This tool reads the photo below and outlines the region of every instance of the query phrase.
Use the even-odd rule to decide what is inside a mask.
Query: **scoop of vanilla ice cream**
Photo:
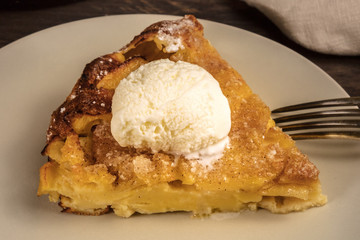
[[[112,110],[111,131],[113,136],[121,146],[132,146],[136,148],[149,148],[154,152],[162,151],[176,155],[188,155],[195,158],[202,154],[211,154],[218,151],[219,142],[222,153],[227,142],[227,136],[231,128],[230,109],[227,99],[223,94],[217,81],[204,69],[196,65],[181,61],[175,62],[165,59],[153,61],[143,65],[123,79],[115,90],[112,103]],[[210,148],[210,152],[203,151]]]

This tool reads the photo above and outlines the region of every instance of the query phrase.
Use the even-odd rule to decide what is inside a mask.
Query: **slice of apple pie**
[[[219,54],[203,35],[203,27],[194,16],[189,15],[174,21],[161,21],[150,26],[119,51],[97,58],[87,65],[65,102],[54,111],[47,134],[47,144],[42,152],[49,160],[41,167],[38,195],[48,194],[51,202],[58,202],[65,212],[94,215],[103,214],[112,209],[119,216],[128,217],[136,212],[144,214],[178,211],[188,211],[196,215],[206,215],[215,212],[232,212],[244,209],[254,210],[261,208],[277,213],[288,213],[326,204],[326,198],[322,193],[318,177],[319,171],[295,145],[294,141],[277,127],[271,118],[269,108],[251,90],[242,78]]]

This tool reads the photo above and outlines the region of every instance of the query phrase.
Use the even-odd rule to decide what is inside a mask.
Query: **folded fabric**
[[[360,55],[360,0],[303,0],[299,1],[291,0],[244,0],[247,4],[256,8],[264,14],[286,35],[294,41],[303,46],[314,51],[328,54],[343,55]]]

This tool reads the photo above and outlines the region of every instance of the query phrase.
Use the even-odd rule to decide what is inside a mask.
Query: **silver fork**
[[[305,103],[283,107],[272,110],[272,114],[273,118],[277,125],[289,134],[294,140],[315,139],[327,139],[331,138],[344,139],[351,139],[360,140],[360,97],[351,97],[347,98],[341,98],[318,101]],[[319,111],[312,111],[318,108],[326,108],[325,110]],[[294,111],[299,111],[295,114],[288,114],[288,112],[292,112]],[[317,122],[312,120],[317,119]]]

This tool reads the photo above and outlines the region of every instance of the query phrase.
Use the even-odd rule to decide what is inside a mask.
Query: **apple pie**
[[[324,205],[327,201],[321,190],[319,171],[313,163],[296,147],[295,142],[278,127],[271,118],[269,109],[249,87],[238,72],[229,65],[203,35],[203,27],[194,16],[188,15],[180,19],[172,21],[162,21],[151,25],[120,50],[100,57],[87,64],[81,76],[64,102],[53,112],[47,134],[47,143],[42,154],[48,157],[48,161],[41,167],[38,195],[49,195],[50,202],[58,202],[65,212],[92,215],[99,215],[113,210],[117,216],[128,217],[135,213],[146,214],[181,211],[187,211],[201,217],[216,212],[235,212],[246,209],[250,210],[265,209],[275,213],[287,213]],[[201,160],[199,155],[174,154],[172,145],[166,145],[168,141],[182,133],[171,130],[167,138],[149,139],[152,143],[168,147],[155,149],[141,140],[137,143],[125,145],[121,141],[125,136],[113,134],[115,115],[113,101],[114,96],[123,90],[127,84],[138,84],[139,80],[131,80],[130,76],[143,74],[146,65],[160,63],[173,65],[180,63],[187,67],[195,65],[210,74],[216,81],[227,101],[231,126],[227,131],[227,140],[220,155],[210,161]],[[139,101],[128,101],[123,97],[116,100],[121,105],[116,115],[120,118],[133,118],[141,114],[134,111],[145,104],[140,98],[149,94],[145,91],[157,91],[146,86],[141,92],[134,86],[130,92],[139,97]],[[187,144],[186,140],[178,140],[194,151],[192,142]],[[139,128],[141,133],[152,127],[145,125]],[[188,97],[197,97],[201,91],[196,90]],[[177,115],[174,109],[175,118],[182,118],[182,114]],[[133,134],[136,130],[129,128],[129,134]],[[158,128],[154,126],[154,131],[166,130]],[[167,85],[166,79],[160,84]],[[186,77],[179,82],[188,81]],[[198,102],[181,106],[194,105]]]

